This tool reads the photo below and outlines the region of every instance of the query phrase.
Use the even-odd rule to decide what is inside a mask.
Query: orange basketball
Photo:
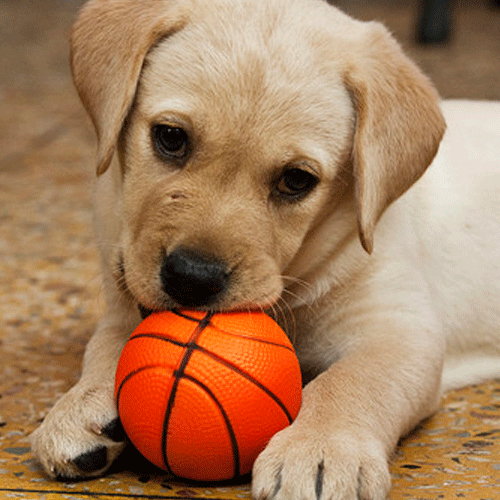
[[[262,312],[214,313],[191,311],[170,311],[152,314],[140,324],[131,336],[122,353],[117,369],[115,393],[119,414],[126,433],[137,449],[152,463],[180,477],[196,480],[211,481],[231,479],[249,473],[254,461],[274,434],[290,424],[297,415],[301,402],[301,375],[298,361],[290,341],[278,325]]]

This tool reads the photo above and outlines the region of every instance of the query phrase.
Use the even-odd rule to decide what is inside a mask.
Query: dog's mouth
[[[231,280],[231,271],[223,261],[196,251],[181,248],[167,255],[164,251],[157,279],[159,283],[158,289],[150,288],[155,297],[153,306],[150,299],[142,298],[134,292],[134,288],[129,281],[123,256],[120,257],[115,278],[122,289],[134,297],[137,302],[140,314],[143,319],[157,311],[181,308],[211,310],[225,300]]]
[[[158,312],[161,312],[161,310],[150,309],[146,307],[139,303],[138,305],[138,309],[141,316],[142,320],[144,320],[151,315]],[[173,307],[166,310],[171,311],[179,311],[183,309],[184,308],[177,307]]]
[[[139,302],[138,306],[139,312],[143,320],[155,312],[155,310],[147,308],[141,304]]]
[[[254,297],[243,300],[239,296],[237,301],[230,293],[235,279],[234,270],[223,261],[199,252],[181,249],[168,255],[164,255],[158,276],[154,281],[156,285],[148,287],[152,297],[147,297],[142,294],[147,286],[134,287],[142,291],[139,296],[129,282],[123,257],[119,261],[115,278],[120,287],[134,298],[142,320],[156,312],[175,309],[191,309],[207,311],[222,311],[251,310],[255,309],[264,310],[272,307],[280,297],[275,290],[272,294]]]

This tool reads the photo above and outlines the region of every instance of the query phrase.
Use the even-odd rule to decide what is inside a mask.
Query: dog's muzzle
[[[209,306],[222,296],[228,287],[230,274],[225,263],[218,259],[191,249],[180,248],[164,256],[160,276],[163,289],[179,306],[190,307],[198,307]]]

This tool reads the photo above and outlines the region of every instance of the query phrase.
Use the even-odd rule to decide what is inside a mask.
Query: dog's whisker
[[[277,302],[270,307],[274,318],[283,328],[287,333],[293,343],[296,337],[296,323],[295,319],[293,315],[293,311],[287,303],[281,297]]]
[[[282,294],[294,299],[301,305],[309,307],[309,301],[305,301],[304,298],[300,292],[301,290],[308,294],[314,296],[315,287],[310,283],[302,279],[294,277],[282,275],[281,277],[284,282],[290,282],[290,284],[295,286],[298,290],[294,291],[287,287],[284,288]]]
[[[281,279],[286,282],[291,282],[289,283],[294,284],[306,289],[308,291],[313,289],[314,287],[312,284],[300,278],[290,276],[286,275],[281,275]]]

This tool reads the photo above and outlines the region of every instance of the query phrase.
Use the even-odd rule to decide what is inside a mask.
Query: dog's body
[[[69,478],[102,474],[124,446],[113,399],[113,382],[117,359],[128,336],[146,311],[183,306],[217,310],[267,308],[280,320],[295,343],[306,380],[302,408],[296,422],[273,438],[254,466],[253,489],[256,499],[384,499],[390,485],[387,461],[399,438],[438,407],[441,390],[500,375],[500,254],[496,236],[500,226],[499,103],[446,102],[442,105],[449,129],[434,160],[445,127],[435,90],[379,24],[357,22],[319,0],[267,0],[258,3],[242,0],[181,0],[177,1],[91,0],[84,9],[73,32],[72,63],[76,86],[94,122],[99,137],[96,222],[103,263],[107,310],[87,348],[81,380],[51,411],[32,439],[34,449],[50,476]]]

